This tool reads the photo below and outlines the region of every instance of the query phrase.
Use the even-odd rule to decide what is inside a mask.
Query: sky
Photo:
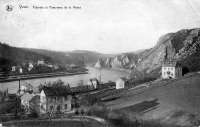
[[[89,50],[104,53],[117,53],[137,51],[137,50],[150,48],[156,45],[158,38],[164,34],[171,32],[175,32],[182,29],[187,29],[200,27],[200,0],[0,0],[0,42],[8,44],[12,46],[21,47],[45,49],[60,51],[83,50]],[[13,11],[6,11],[6,5],[13,5]],[[49,6],[56,7],[63,7],[63,9],[53,9]],[[39,9],[33,8],[33,6],[44,7],[44,9]],[[19,8],[22,7],[28,6],[28,8]],[[70,10],[68,6],[72,7]],[[73,7],[79,7],[79,9]]]

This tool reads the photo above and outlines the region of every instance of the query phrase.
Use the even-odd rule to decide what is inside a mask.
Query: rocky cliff
[[[189,69],[189,71],[195,71],[200,70],[199,65],[200,67],[200,52],[199,54],[200,48],[200,31],[199,27],[194,29],[187,29],[181,30],[175,33],[169,33],[164,35],[160,37],[157,43],[153,48],[142,51],[138,53],[132,53],[122,54],[116,57],[110,58],[103,58],[99,59],[99,60],[95,66],[97,65],[100,67],[106,67],[119,68],[132,69],[134,73],[137,69],[137,72],[141,72],[146,74],[150,74],[156,71],[156,73],[161,73],[160,69],[164,60],[168,59],[169,60],[177,60],[181,63],[183,67],[185,67]]]
[[[125,53],[127,54],[122,54],[115,57],[110,58],[106,57],[108,58],[102,58],[97,61],[95,65],[95,67],[104,67],[119,68],[130,69],[134,68],[137,63],[138,59],[138,56],[133,53]]]

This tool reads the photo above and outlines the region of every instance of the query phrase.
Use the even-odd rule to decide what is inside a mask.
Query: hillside
[[[0,43],[0,67],[1,71],[6,71],[4,72],[10,71],[9,68],[14,65],[19,65],[23,63],[21,62],[28,61],[37,62],[37,60],[42,59],[47,62],[51,62],[53,60],[49,57],[41,54],[39,54],[35,52],[28,51],[22,48],[18,48],[9,46],[10,45]]]
[[[22,63],[27,62],[37,63],[38,60],[43,59],[45,63],[50,63],[54,65],[65,66],[71,64],[78,64],[76,65],[83,64],[88,64],[90,65],[95,63],[99,58],[104,57],[110,57],[117,56],[114,54],[103,54],[96,52],[92,51],[80,50],[68,51],[70,52],[55,51],[43,49],[37,49],[23,48],[13,47],[8,45],[4,43],[0,43],[0,71],[2,71],[8,73],[10,70],[12,66],[20,65],[21,67]]]
[[[130,117],[130,119],[133,119],[135,114],[139,114],[139,117],[150,120],[155,120],[160,122],[164,122],[170,124],[176,125],[177,124],[182,125],[186,125],[190,124],[190,121],[194,119],[196,115],[199,115],[200,109],[200,101],[199,103],[200,97],[200,84],[199,86],[200,78],[200,74],[196,74],[196,76],[190,77],[185,77],[181,79],[176,80],[170,83],[170,82],[162,86],[156,88],[150,89],[148,89],[144,91],[139,94],[118,99],[106,103],[110,109],[116,109]]]
[[[134,70],[132,74],[133,76],[135,71],[149,75],[155,74],[153,75],[159,76],[161,67],[165,59],[166,60],[175,60],[179,61],[182,65],[181,66],[187,71],[196,71],[200,70],[200,31],[199,27],[194,29],[187,29],[181,30],[175,33],[169,33],[164,35],[160,37],[157,43],[153,48],[145,50],[139,51],[141,52],[128,53],[119,55],[116,57],[102,58],[97,61],[96,66],[97,67],[103,67],[122,68]]]
[[[10,71],[12,66],[18,66],[16,65],[22,66],[23,63],[26,63],[31,62],[35,64],[38,62],[36,61],[43,59],[45,63],[50,63],[54,65],[64,66],[68,64],[93,63],[98,59],[101,54],[99,53],[87,51],[77,52],[79,51],[67,52],[60,52],[47,50],[41,49],[32,49],[13,47],[8,45],[4,43],[0,43],[0,71],[5,72],[3,73],[8,74]]]

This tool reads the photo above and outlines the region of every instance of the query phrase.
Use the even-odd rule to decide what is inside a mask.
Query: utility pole
[[[18,105],[19,103],[18,102],[20,99],[21,86],[20,81],[21,79],[20,74],[22,73],[22,69],[21,68],[19,72],[20,72],[18,79],[19,79],[19,86],[16,99],[16,104],[15,117],[17,117],[18,111]]]
[[[100,70],[100,74],[99,81],[101,84],[101,67]]]

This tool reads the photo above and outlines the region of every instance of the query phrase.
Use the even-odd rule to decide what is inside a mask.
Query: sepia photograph
[[[200,127],[200,0],[0,0],[0,127]]]

